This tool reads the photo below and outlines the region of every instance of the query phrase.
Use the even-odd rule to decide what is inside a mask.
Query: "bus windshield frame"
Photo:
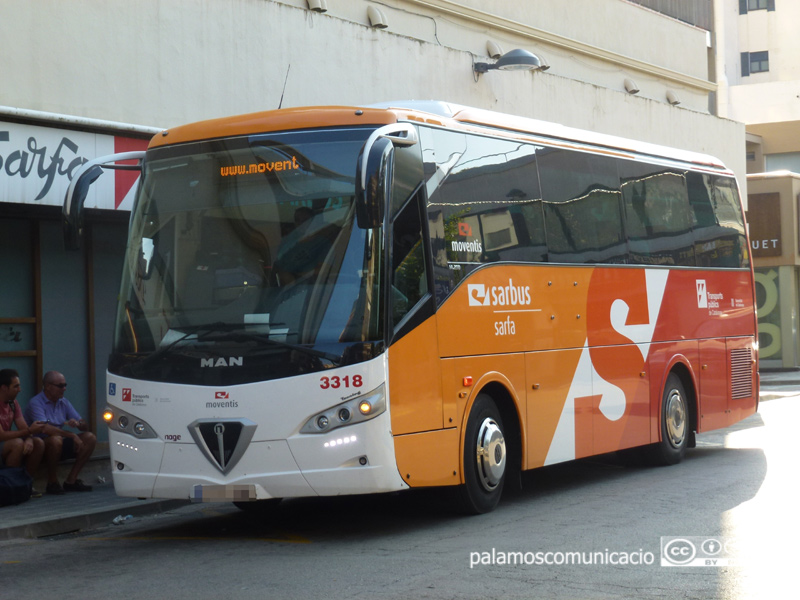
[[[231,385],[291,376],[356,363],[376,356],[385,348],[382,281],[382,230],[358,229],[355,217],[355,182],[358,153],[374,127],[332,129],[263,134],[185,144],[148,151],[132,216],[109,372],[137,379],[208,385]]]

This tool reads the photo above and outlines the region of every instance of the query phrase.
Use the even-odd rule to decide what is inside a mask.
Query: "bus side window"
[[[739,206],[738,195],[732,179],[700,173],[688,172],[687,176],[689,196],[694,216],[694,240],[698,266],[713,267],[744,267],[749,265],[749,254],[745,238],[743,217]]]
[[[543,262],[547,260],[543,218],[536,165],[537,146],[524,142],[421,128],[428,198],[427,214],[433,255],[437,302],[441,303],[456,286],[480,265],[495,262]]]
[[[727,177],[713,176],[713,207],[717,222],[721,230],[720,234],[724,239],[729,250],[725,254],[724,266],[739,267],[749,267],[749,250],[746,239],[744,221],[735,180]]]
[[[631,262],[635,264],[688,266],[695,266],[694,249],[692,242],[692,221],[687,192],[685,174],[658,166],[630,161],[621,161],[619,165],[625,215],[625,222]]]
[[[427,272],[425,262],[419,202],[420,196],[414,196],[397,215],[393,222],[392,233],[392,254],[391,259],[392,269],[391,306],[392,324],[396,325],[428,292]]]
[[[626,263],[628,259],[622,217],[620,183],[615,159],[576,151],[553,148],[544,148],[536,153],[544,205],[549,261],[568,263]]]

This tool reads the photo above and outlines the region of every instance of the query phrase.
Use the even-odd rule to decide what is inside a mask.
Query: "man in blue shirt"
[[[42,433],[45,440],[45,451],[44,458],[47,469],[47,482],[46,493],[51,494],[62,494],[66,491],[91,491],[92,487],[83,483],[78,477],[80,471],[92,455],[96,444],[96,436],[89,431],[89,426],[63,395],[67,385],[63,374],[55,371],[49,371],[44,375],[42,391],[30,400],[25,412],[27,422],[32,423],[37,421],[46,423]],[[62,487],[58,481],[57,468],[59,461],[74,458],[75,462]],[[63,429],[66,427],[80,430],[79,434]]]

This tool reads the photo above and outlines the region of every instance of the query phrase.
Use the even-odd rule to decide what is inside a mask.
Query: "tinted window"
[[[405,205],[394,220],[392,229],[393,243],[391,259],[392,263],[391,275],[392,279],[391,300],[392,322],[394,326],[421,300],[428,290],[427,276],[425,266],[420,208],[417,196]]]
[[[585,263],[623,263],[627,261],[627,249],[621,212],[619,178],[615,159],[563,149],[545,148],[537,154],[542,191],[549,258],[550,262]]]
[[[744,267],[749,265],[749,254],[746,242],[744,224],[735,182],[732,178],[689,172],[687,178],[689,197],[694,219],[694,230],[693,234],[697,266],[708,267]]]
[[[675,171],[652,165],[630,161],[620,161],[619,165],[630,261],[639,264],[695,266],[692,232],[692,217],[688,199],[685,176],[683,172]]]
[[[421,136],[428,195],[428,216],[432,242],[437,299],[441,301],[471,270],[484,263],[502,261],[545,261],[546,253],[542,210],[536,167],[536,146],[524,143],[422,128]]]

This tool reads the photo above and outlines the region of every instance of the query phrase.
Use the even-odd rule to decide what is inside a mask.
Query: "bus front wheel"
[[[480,394],[473,405],[466,427],[464,443],[464,473],[465,483],[457,489],[457,498],[461,511],[467,514],[481,514],[493,510],[499,502],[504,484],[507,465],[507,452],[502,419],[493,398],[486,394]]]

